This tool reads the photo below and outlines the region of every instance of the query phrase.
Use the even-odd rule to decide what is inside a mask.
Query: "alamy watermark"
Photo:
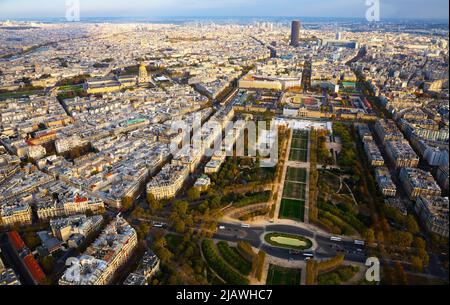
[[[374,257],[369,257],[366,261],[365,266],[369,267],[366,272],[365,275],[366,281],[371,282],[380,282],[380,262],[378,258]]]
[[[79,22],[80,20],[80,0],[66,0],[65,3],[65,9],[66,7],[65,15],[66,21],[71,22]]]
[[[182,120],[173,121],[171,127],[171,131],[179,135],[172,139],[170,147],[173,155],[193,150],[207,157],[212,157],[216,154],[225,154],[226,156],[249,157],[259,157],[260,163],[260,167],[273,167],[277,165],[278,161],[278,126],[273,119],[268,127],[267,121],[246,121],[242,120],[221,122],[212,119],[201,126],[201,115],[195,115],[193,122],[187,123]]]
[[[366,0],[366,6],[368,6],[367,10],[366,11],[366,20],[370,22],[378,22],[380,21],[381,7],[380,0]]]

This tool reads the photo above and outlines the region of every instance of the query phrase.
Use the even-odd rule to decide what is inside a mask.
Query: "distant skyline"
[[[238,0],[102,0],[80,0],[81,18],[86,17],[167,17],[172,16],[195,17],[203,16],[208,17],[231,16],[240,17],[244,16],[251,17],[263,16],[268,17],[302,16],[309,17],[345,17],[364,18],[367,7],[366,0]],[[380,0],[381,6],[381,19],[432,19],[449,20],[449,0]],[[64,18],[66,0],[0,0],[0,19],[35,18]]]

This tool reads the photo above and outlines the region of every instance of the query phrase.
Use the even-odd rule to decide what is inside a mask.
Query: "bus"
[[[364,246],[365,244],[365,242],[360,240],[354,240],[354,244],[357,245],[359,245]]]
[[[342,241],[342,238],[333,236],[330,238],[331,241],[338,242]]]

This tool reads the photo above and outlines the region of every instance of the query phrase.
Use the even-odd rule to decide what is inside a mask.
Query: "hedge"
[[[229,284],[234,285],[248,285],[249,281],[238,273],[229,267],[225,261],[221,258],[217,251],[213,241],[211,240],[203,240],[202,247],[203,253],[208,264],[214,271],[216,271],[219,276]]]
[[[252,264],[241,256],[237,251],[235,248],[230,247],[228,243],[224,241],[220,241],[217,245],[220,253],[226,262],[237,270],[242,274],[245,275],[249,275],[252,268]]]

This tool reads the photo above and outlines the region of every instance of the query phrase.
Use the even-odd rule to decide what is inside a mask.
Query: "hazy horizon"
[[[270,18],[286,18],[296,16],[306,18],[364,18],[367,8],[365,0],[342,0],[338,1],[328,0],[315,1],[311,0],[280,0],[275,3],[270,0],[155,0],[151,1],[137,0],[124,2],[120,0],[80,0],[81,19],[92,18],[168,18],[172,17],[199,18],[227,17]],[[380,0],[381,10],[381,19],[444,20],[448,22],[449,18],[448,11],[450,3],[446,0]],[[30,0],[0,0],[0,19],[4,20],[65,18],[66,0],[43,0],[38,2]]]

